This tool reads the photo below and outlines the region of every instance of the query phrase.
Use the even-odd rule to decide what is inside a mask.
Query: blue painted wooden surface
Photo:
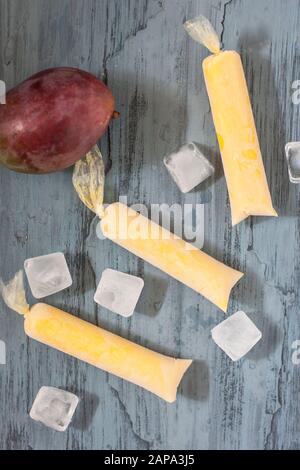
[[[129,203],[206,202],[205,251],[247,274],[232,294],[228,313],[243,309],[263,331],[263,340],[241,362],[233,363],[210,339],[210,329],[224,318],[222,312],[195,293],[107,241],[99,241],[95,233],[97,221],[76,197],[71,184],[71,169],[59,174],[36,177],[16,174],[0,167],[0,272],[6,280],[19,269],[26,258],[57,251],[66,253],[74,281],[70,289],[49,298],[48,302],[156,350],[180,357],[191,357],[196,360],[182,383],[176,404],[168,405],[149,393],[29,339],[24,335],[22,318],[7,309],[1,301],[0,339],[6,342],[7,366],[0,365],[0,449],[7,449],[283,449],[294,449],[300,446],[300,366],[292,365],[292,342],[300,338],[299,303],[299,254],[300,249],[299,186],[289,184],[283,148],[287,141],[299,139],[299,106],[291,104],[292,82],[300,77],[300,1],[292,0],[102,0],[0,0],[0,76],[10,88],[35,72],[48,67],[66,65],[84,68],[105,79],[115,94],[121,116],[100,143],[109,168],[105,193],[106,203],[127,194]],[[228,197],[200,64],[208,52],[187,37],[182,27],[184,20],[201,13],[208,16],[221,36],[225,46],[241,52],[252,100],[268,178],[274,202],[280,214],[280,219],[253,218],[231,229]],[[191,139],[201,143],[215,161],[217,168],[214,184],[182,196],[161,164],[163,156],[181,143]],[[121,319],[93,303],[93,294],[103,269],[111,267],[145,277],[146,287],[136,313],[130,320]],[[74,421],[66,434],[56,433],[30,420],[27,413],[41,385],[58,386],[77,393],[82,400]]]

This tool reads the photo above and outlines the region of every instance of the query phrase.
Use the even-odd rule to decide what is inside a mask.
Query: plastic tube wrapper
[[[185,23],[185,28],[192,38],[207,47],[213,55],[206,58],[203,62],[203,71],[222,159],[230,200],[233,226],[251,215],[268,216],[278,216],[273,207],[265,172],[258,139],[250,100],[246,81],[240,55],[234,51],[221,51],[218,36],[209,22],[205,17],[200,16]]]
[[[102,158],[99,150],[89,155],[84,159],[76,163],[73,178],[73,184],[81,200],[102,219],[101,224],[103,234],[114,242],[196,291],[212,302],[221,309],[226,312],[231,290],[243,275],[242,273],[229,267],[210,256],[192,246],[162,227],[121,203],[114,203],[104,209],[102,205],[103,201],[103,188],[104,174]]]
[[[5,286],[0,279],[0,290],[7,305],[16,312],[24,316],[24,325],[25,333],[31,338],[101,369],[144,388],[170,403],[176,400],[177,388],[185,372],[193,361],[189,360],[174,359],[138,345],[61,310],[43,303],[38,303],[30,308],[26,301],[23,283],[23,274],[21,270],[10,283]]]

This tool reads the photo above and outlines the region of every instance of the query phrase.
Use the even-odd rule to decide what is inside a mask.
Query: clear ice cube
[[[214,342],[234,361],[239,360],[251,350],[257,342],[261,339],[262,335],[260,331],[244,312],[239,311],[227,319],[219,324],[211,331]]]
[[[72,285],[72,280],[66,260],[63,253],[54,253],[25,260],[24,267],[32,293],[35,298],[40,299],[58,292]]]
[[[164,158],[164,163],[169,172],[181,191],[181,192],[186,193],[190,191],[214,174],[214,168],[207,158],[204,156],[195,143],[191,142],[182,146],[179,150]]]
[[[291,142],[287,144],[286,145],[285,150],[287,162],[288,164],[289,178],[292,183],[300,183],[300,142]]]
[[[42,423],[46,426],[61,432],[65,431],[68,427],[71,421],[79,401],[78,397],[72,393],[53,387],[43,386],[39,391],[37,395],[30,411],[30,417],[34,420]]]
[[[101,279],[94,297],[95,302],[113,312],[126,317],[130,317],[133,313],[144,286],[144,282],[141,278],[118,271],[111,269],[107,269],[103,271]]]

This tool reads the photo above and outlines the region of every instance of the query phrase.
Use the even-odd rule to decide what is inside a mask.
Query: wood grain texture
[[[96,236],[97,219],[78,200],[72,188],[70,170],[57,174],[37,177],[16,174],[0,167],[0,272],[6,280],[19,269],[26,258],[57,251],[66,252],[74,283],[71,288],[48,299],[50,303],[144,345],[175,356],[196,359],[181,386],[176,404],[168,405],[145,391],[28,339],[23,332],[23,320],[1,304],[0,337],[7,345],[7,366],[0,366],[0,449],[294,449],[300,447],[300,368],[291,364],[292,342],[300,337],[299,302],[299,254],[300,247],[299,186],[289,184],[284,157],[284,146],[287,141],[299,140],[299,107],[291,104],[292,80],[300,79],[299,0],[291,0],[69,0],[0,0],[0,76],[10,88],[33,73],[48,67],[66,65],[84,68],[104,79],[114,92],[121,116],[100,143],[107,162],[106,202],[113,202],[121,195],[127,195],[129,203],[205,203],[205,251],[247,274],[233,292],[229,312],[243,309],[263,331],[263,340],[240,362],[232,363],[210,339],[210,329],[223,319],[223,313],[195,293],[106,240],[100,241]],[[229,202],[200,63],[208,52],[188,38],[182,27],[183,20],[201,13],[208,16],[215,26],[226,48],[241,51],[274,204],[280,215],[279,219],[252,218],[231,229]],[[179,192],[162,165],[162,157],[190,138],[200,143],[215,162],[217,169],[214,183],[186,195]],[[121,319],[93,303],[93,294],[103,269],[108,267],[139,275],[145,279],[146,287],[136,313],[130,320]],[[28,411],[41,385],[58,386],[79,394],[81,401],[75,419],[65,434],[56,433],[30,420]]]

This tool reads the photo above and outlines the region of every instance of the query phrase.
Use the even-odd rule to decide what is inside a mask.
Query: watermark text
[[[0,80],[0,104],[6,104],[6,85],[4,81]]]
[[[295,340],[292,344],[292,348],[293,352],[292,357],[292,363],[295,365],[300,365],[300,340]]]
[[[97,237],[101,239],[106,239],[105,234],[109,234],[109,238],[113,240],[174,240],[183,239],[186,243],[186,250],[202,249],[204,244],[204,204],[173,204],[169,206],[168,204],[151,204],[149,208],[143,204],[135,204],[128,207],[127,196],[120,196],[119,201],[122,205],[126,206],[126,210],[119,211],[113,209],[113,206],[106,205],[105,210],[106,214],[97,228]]]
[[[4,341],[0,340],[0,365],[6,365],[6,345]]]

